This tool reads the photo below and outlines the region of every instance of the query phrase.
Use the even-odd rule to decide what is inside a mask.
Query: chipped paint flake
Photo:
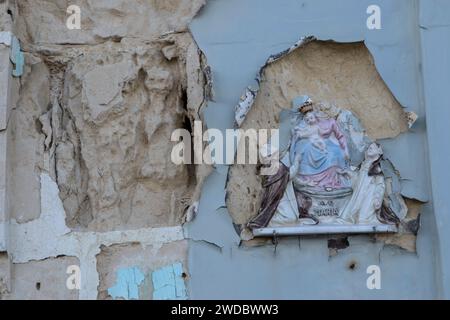
[[[143,282],[145,278],[143,274],[138,267],[133,267],[131,268],[125,268],[117,270],[117,280],[115,286],[108,289],[108,294],[114,299],[118,299],[122,298],[126,300],[139,300],[139,287]]]
[[[11,61],[14,65],[13,74],[14,77],[20,77],[23,73],[24,64],[25,60],[24,59],[24,55],[21,49],[20,43],[18,39],[14,36],[12,36],[11,51]]]
[[[187,293],[186,288],[183,277],[183,267],[181,263],[175,263],[175,264],[162,268],[153,272],[152,276],[153,286],[154,287],[153,298],[155,300],[183,300],[187,299]]]
[[[0,44],[3,44],[7,46],[11,46],[12,37],[12,33],[9,31],[3,31],[1,32],[0,33]]]
[[[245,92],[240,99],[240,101],[237,106],[236,104],[235,111],[235,118],[236,124],[239,128],[240,127],[244,121],[247,115],[254,103],[257,93],[258,92],[253,90],[249,87],[248,87]]]
[[[406,111],[405,113],[407,118],[408,126],[411,129],[418,119],[418,115],[415,112],[411,111]]]

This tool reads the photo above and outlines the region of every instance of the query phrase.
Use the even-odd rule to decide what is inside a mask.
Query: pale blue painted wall
[[[450,256],[448,252],[449,234],[444,231],[450,227],[447,182],[450,178],[444,164],[450,163],[449,151],[442,133],[448,133],[450,79],[449,50],[450,1],[393,0],[352,0],[343,1],[325,0],[210,0],[191,26],[193,35],[206,56],[214,74],[215,102],[210,102],[205,114],[208,127],[222,129],[233,128],[234,107],[245,87],[254,83],[254,76],[269,55],[284,50],[303,36],[314,35],[319,39],[346,42],[364,41],[373,55],[380,74],[399,102],[408,109],[417,113],[421,119],[410,132],[392,140],[383,141],[387,156],[402,173],[403,195],[431,202],[423,208],[422,225],[417,241],[417,254],[408,253],[395,247],[384,247],[367,236],[350,237],[350,247],[329,260],[326,237],[292,238],[282,240],[275,253],[273,246],[243,249],[238,247],[239,241],[224,203],[227,167],[221,166],[210,176],[204,186],[198,216],[186,229],[191,240],[189,253],[190,299],[226,298],[295,299],[331,298],[394,299],[428,299],[450,297],[448,267]],[[366,267],[373,264],[380,265],[382,272],[382,290],[368,290],[366,286]],[[380,5],[382,12],[382,30],[368,30],[366,26],[366,8],[372,4]],[[353,272],[346,266],[353,260],[358,264]],[[426,123],[436,127],[426,131]],[[432,166],[430,183],[429,160]],[[431,155],[428,160],[428,147]]]

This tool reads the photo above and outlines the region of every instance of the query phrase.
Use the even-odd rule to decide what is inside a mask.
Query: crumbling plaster
[[[14,239],[8,250],[13,255],[13,263],[24,263],[35,260],[41,260],[62,255],[70,256],[78,258],[80,262],[81,280],[80,299],[96,299],[98,294],[99,276],[97,269],[97,255],[101,253],[101,247],[122,244],[140,243],[143,247],[151,246],[154,254],[165,244],[185,239],[182,227],[152,228],[126,231],[106,232],[73,232],[65,225],[65,212],[59,196],[59,190],[56,184],[47,173],[42,173],[41,178],[41,214],[40,218],[27,223],[19,224],[13,221],[10,225],[11,239]]]
[[[34,279],[19,274],[29,272],[33,264],[50,272],[41,287],[47,288],[51,281],[62,282],[53,290],[43,290],[32,297],[61,299],[75,296],[84,299],[97,299],[101,276],[96,257],[106,248],[119,244],[131,248],[137,243],[152,257],[165,245],[169,245],[168,254],[179,253],[169,264],[185,262],[187,255],[182,226],[187,214],[194,216],[201,185],[210,170],[205,166],[175,166],[170,161],[170,137],[173,130],[191,126],[194,120],[201,120],[201,110],[205,106],[208,84],[206,61],[185,26],[203,5],[203,1],[160,1],[142,2],[141,7],[129,6],[127,1],[82,2],[81,7],[93,14],[81,22],[90,27],[81,32],[72,32],[64,26],[68,1],[7,1],[2,14],[10,8],[15,25],[10,31],[19,37],[26,56],[24,74],[16,80],[12,80],[9,47],[5,51],[4,75],[1,85],[14,87],[3,97],[11,102],[2,106],[2,152],[6,149],[3,138],[8,133],[10,151],[2,154],[13,163],[10,182],[0,184],[7,187],[1,200],[7,199],[11,205],[7,211],[10,216],[0,215],[0,246],[13,270],[4,270],[2,253],[2,280],[6,281],[8,297],[21,297],[21,291],[31,286],[34,291]],[[65,286],[66,275],[62,256],[73,258],[81,271],[81,289],[73,294]],[[144,192],[124,191],[119,188],[130,183],[144,186]],[[52,278],[52,270],[60,264],[64,275]],[[166,266],[163,261],[149,267],[152,271]],[[94,211],[82,206],[88,196]],[[108,26],[105,21],[113,22],[109,14],[113,15],[120,23]],[[7,167],[2,161],[2,181],[8,177],[5,173]],[[147,20],[142,14],[154,12],[154,19]],[[77,212],[88,215],[79,218]],[[117,199],[124,194],[128,199]],[[38,16],[45,17],[47,25]],[[16,268],[23,273],[13,273]]]

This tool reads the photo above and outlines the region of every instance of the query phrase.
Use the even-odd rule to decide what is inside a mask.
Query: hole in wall
[[[41,288],[41,284],[42,283],[38,282],[36,284],[36,290],[38,290],[38,292]]]
[[[271,129],[280,127],[280,112],[288,110],[294,98],[299,95],[308,94],[313,100],[334,104],[338,107],[350,111],[358,118],[370,137],[375,140],[395,137],[399,134],[408,130],[408,126],[403,109],[384,82],[376,69],[372,55],[363,42],[351,43],[338,43],[323,41],[313,41],[276,61],[264,67],[263,71],[258,75],[262,80],[259,84],[259,92],[252,106],[240,128],[244,130],[253,129]],[[245,165],[233,165],[230,169],[228,179],[226,204],[235,224],[247,225],[250,220],[256,217],[261,206],[260,200],[264,192],[262,177],[254,170],[259,166]],[[345,239],[336,239],[328,242],[331,256],[350,245]],[[287,148],[288,139],[284,138],[284,147]],[[252,196],[248,196],[248,189],[252,190]],[[371,108],[375,104],[379,108]],[[360,159],[354,159],[356,164]]]
[[[351,269],[349,270],[354,271],[357,267],[357,262],[355,261],[350,261],[348,264],[348,269]]]

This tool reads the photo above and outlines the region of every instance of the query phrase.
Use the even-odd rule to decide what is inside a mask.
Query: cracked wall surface
[[[370,32],[366,27],[366,8],[372,1],[350,0],[344,4],[333,1],[212,0],[135,0],[80,0],[82,30],[66,29],[68,0],[7,0],[0,3],[0,245],[0,299],[297,299],[301,298],[426,299],[445,297],[446,289],[445,229],[444,203],[435,210],[436,170],[429,170],[428,145],[436,152],[440,139],[432,140],[425,121],[439,120],[430,108],[445,105],[430,88],[439,88],[430,74],[436,62],[430,61],[436,41],[431,9],[439,0],[378,1],[383,10],[383,29]],[[297,237],[241,241],[238,228],[258,209],[260,183],[251,166],[175,166],[170,160],[172,130],[182,128],[192,132],[194,120],[203,120],[204,127],[222,130],[235,127],[235,107],[244,88],[260,86],[260,91],[242,127],[277,128],[279,110],[289,107],[293,95],[306,94],[317,100],[327,100],[352,111],[360,118],[370,137],[379,139],[387,157],[402,175],[397,185],[409,208],[405,222],[415,231],[397,236]],[[257,83],[254,78],[267,58],[292,46],[301,36],[314,36],[317,40],[265,68],[263,82]],[[379,265],[382,271],[382,290],[366,290],[367,266]],[[66,288],[67,266],[79,265],[82,279],[79,291]],[[419,118],[410,129],[405,112],[413,112]],[[23,71],[19,76],[21,51],[26,59]],[[444,26],[446,15],[438,17]],[[442,164],[431,156],[433,165]]]
[[[7,208],[8,215],[0,215],[0,250],[8,252],[1,255],[1,298],[62,299],[102,299],[111,298],[107,290],[114,285],[113,275],[128,261],[142,262],[148,277],[142,288],[142,299],[152,299],[152,271],[180,262],[186,267],[187,248],[181,225],[195,212],[203,181],[210,169],[202,165],[174,165],[171,160],[171,134],[176,129],[192,130],[194,121],[201,120],[201,111],[206,105],[208,85],[206,61],[187,29],[187,25],[203,5],[205,1],[140,1],[132,6],[126,1],[80,1],[83,30],[69,30],[65,25],[69,1],[19,1],[4,1],[1,6],[2,36],[2,88],[7,103],[2,108],[2,150],[8,149],[8,157],[2,158],[2,171],[11,163],[9,174],[1,173],[2,209]],[[19,77],[12,78],[12,41],[14,36],[18,36],[25,59],[24,71]],[[79,266],[84,280],[76,291],[66,288],[67,264]],[[119,256],[103,258],[117,246],[125,249]],[[144,257],[155,259],[144,263]],[[33,268],[40,271],[31,275]]]

